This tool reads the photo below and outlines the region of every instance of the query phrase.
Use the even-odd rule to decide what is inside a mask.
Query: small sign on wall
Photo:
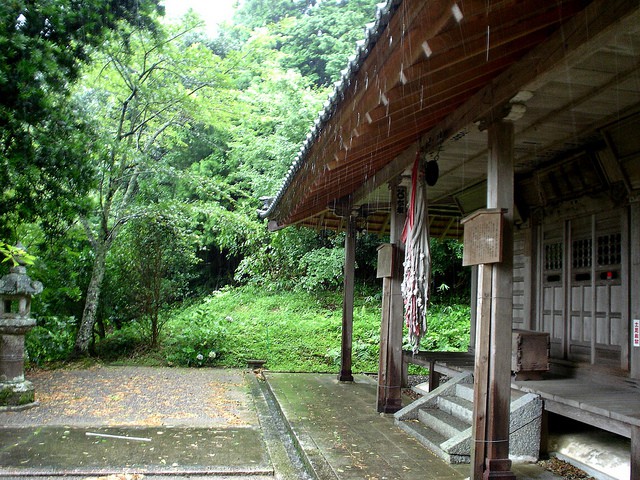
[[[633,346],[636,347],[640,347],[640,319],[634,319],[633,322]]]
[[[393,265],[395,254],[395,249],[393,244],[383,244],[378,247],[377,278],[388,278],[392,277],[393,273]]]
[[[498,263],[502,261],[503,209],[486,209],[475,212],[461,221],[464,226],[463,249],[463,266]]]

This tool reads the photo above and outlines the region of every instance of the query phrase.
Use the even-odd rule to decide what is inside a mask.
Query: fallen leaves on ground
[[[123,474],[114,474],[106,476],[98,477],[88,477],[82,480],[140,480],[144,478],[144,474],[134,474],[127,473]]]
[[[560,476],[564,479],[573,480],[596,480],[580,469],[566,462],[554,457],[553,457],[548,460],[539,461],[539,465],[555,474]]]
[[[43,424],[71,422],[80,419],[82,423],[90,423],[108,426],[121,425],[132,425],[152,427],[168,424],[222,425],[236,427],[251,424],[252,403],[241,373],[222,373],[207,369],[175,369],[96,366],[85,370],[32,371],[29,376],[35,387],[37,400],[41,407],[21,413],[28,421]]]

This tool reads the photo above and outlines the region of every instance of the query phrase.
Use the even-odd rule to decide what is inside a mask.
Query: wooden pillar
[[[391,277],[383,279],[383,297],[380,354],[378,384],[377,411],[383,413],[394,413],[402,408],[401,396],[402,380],[402,348],[403,304],[401,289],[403,273],[404,247],[400,239],[406,215],[406,187],[401,186],[396,182],[390,185],[391,191],[391,232],[390,241],[393,246],[394,254],[393,268]]]
[[[628,341],[630,370],[630,378],[640,379],[640,347],[634,337],[636,322],[640,322],[640,194],[637,193],[630,198],[629,232],[628,236],[630,252],[629,253],[629,301],[630,319],[631,324],[629,329],[630,333]],[[640,425],[631,425],[631,437],[630,456],[631,460],[630,471],[630,479],[640,479]]]
[[[629,294],[630,320],[631,324],[629,330],[631,332],[630,337],[627,341],[629,342],[629,359],[630,377],[636,379],[640,379],[640,346],[636,346],[634,342],[634,330],[637,321],[640,321],[640,193],[631,199],[630,208],[629,231],[630,264],[629,279]]]
[[[640,478],[640,426],[634,425],[631,428],[631,452],[630,479],[636,479]]]
[[[640,194],[637,193],[630,198],[629,237],[630,258],[629,285],[630,334],[628,340],[630,371],[630,378],[640,379],[640,347],[635,339],[637,322],[640,322]],[[635,425],[631,427],[631,467],[630,478],[635,479],[640,478],[640,427]]]
[[[474,388],[474,399],[473,434],[474,442],[471,453],[472,479],[479,480],[483,478],[486,454],[486,446],[487,434],[486,427],[488,411],[488,395],[489,373],[490,345],[489,339],[490,335],[492,266],[480,264],[477,269],[477,307],[476,311],[477,317],[475,336]]]
[[[471,301],[470,322],[470,341],[468,351],[473,352],[475,351],[476,341],[476,336],[478,313],[478,302],[472,300],[478,298],[478,265],[474,265],[469,268],[471,268],[471,274],[470,297]]]
[[[351,215],[348,218],[345,240],[344,284],[343,299],[342,322],[341,361],[341,368],[338,377],[338,381],[353,382],[352,367],[352,346],[353,324],[354,287],[355,265],[355,251],[356,243],[355,226],[356,218]]]
[[[514,132],[513,123],[506,121],[497,121],[488,126],[489,151],[487,191],[487,208],[504,209],[502,244],[502,262],[480,266],[478,285],[478,323],[476,339],[475,389],[474,396],[474,430],[475,442],[472,467],[474,480],[485,479],[515,479],[509,458],[509,439],[511,376],[510,364],[513,299],[513,209],[514,203],[513,156]]]

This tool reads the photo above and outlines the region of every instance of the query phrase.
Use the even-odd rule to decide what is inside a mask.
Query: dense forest
[[[0,275],[7,272],[19,240],[30,256],[29,275],[45,284],[44,292],[35,298],[32,309],[39,326],[31,341],[32,357],[39,351],[46,360],[58,356],[95,354],[101,344],[135,324],[151,349],[160,342],[168,311],[192,308],[195,301],[231,286],[248,285],[263,292],[304,291],[338,291],[342,283],[343,239],[342,233],[291,228],[270,234],[256,215],[260,197],[275,193],[302,140],[375,11],[375,0],[246,0],[238,3],[231,22],[220,25],[214,38],[206,35],[202,20],[191,11],[180,22],[168,23],[159,0],[37,0],[11,0],[0,5],[0,254],[4,254]],[[443,297],[465,294],[466,275],[459,266],[460,246],[454,242],[434,243],[434,290]],[[375,291],[375,251],[380,239],[363,232],[358,236],[357,273],[359,283]],[[62,344],[56,354],[43,344],[48,342]]]

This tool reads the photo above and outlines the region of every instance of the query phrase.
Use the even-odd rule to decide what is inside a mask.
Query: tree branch
[[[88,220],[85,215],[81,215],[80,218],[80,222],[82,225],[84,229],[88,239],[94,251],[98,248],[98,246],[96,238],[92,230]]]

